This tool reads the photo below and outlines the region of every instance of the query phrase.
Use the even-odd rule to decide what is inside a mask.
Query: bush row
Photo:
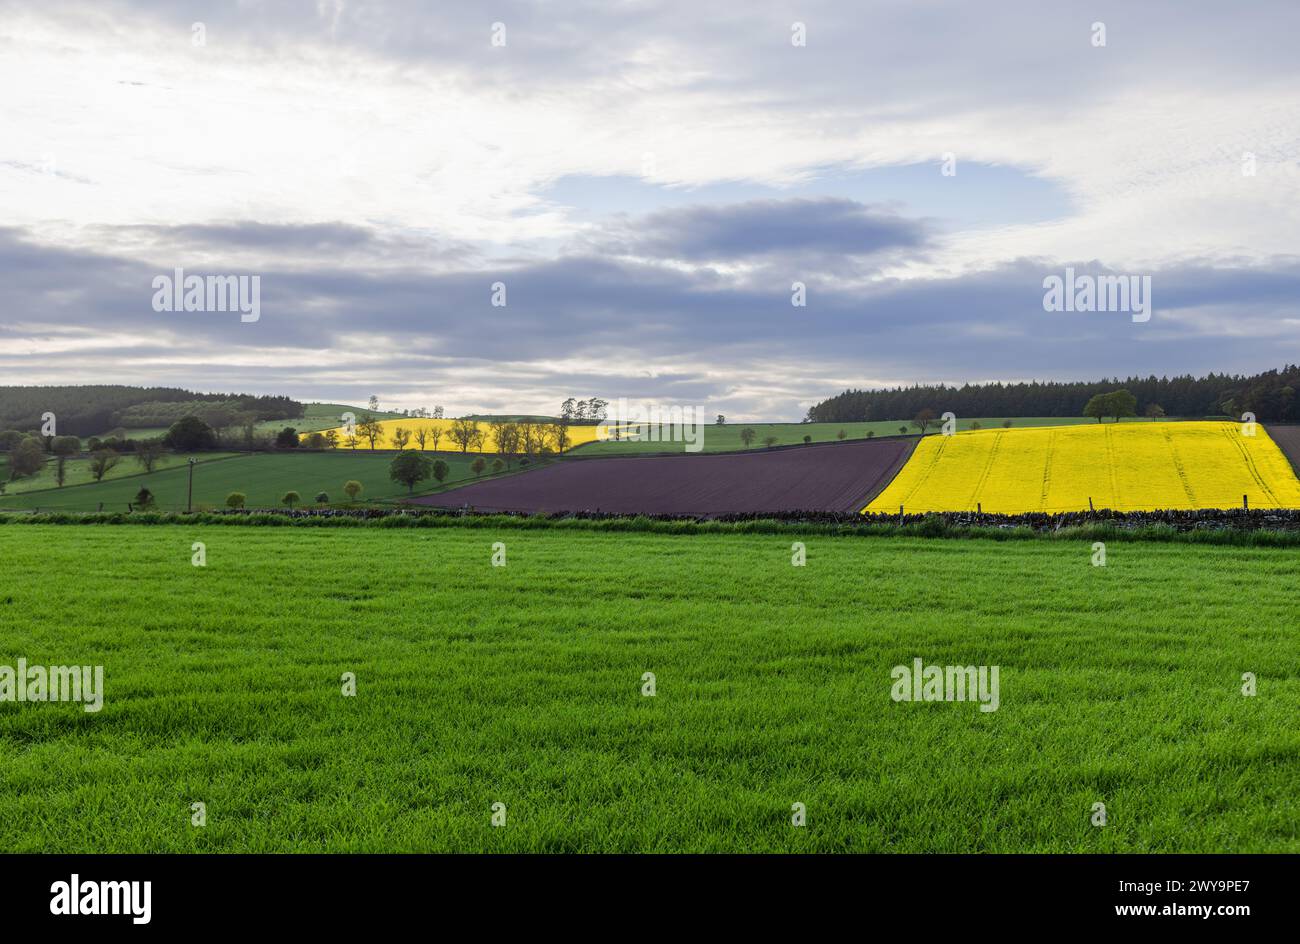
[[[286,527],[440,527],[549,529],[680,534],[788,534],[928,537],[1015,540],[1040,538],[1097,541],[1149,540],[1251,546],[1300,546],[1300,510],[1229,510],[1182,512],[1076,512],[1054,515],[1038,513],[1018,515],[952,513],[897,516],[820,512],[720,516],[709,518],[658,515],[566,514],[488,514],[436,508],[416,509],[362,509],[230,510],[187,514],[174,512],[98,513],[1,513],[0,524],[169,524]]]

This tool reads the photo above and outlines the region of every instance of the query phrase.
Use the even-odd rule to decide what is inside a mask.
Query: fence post
[[[1090,512],[1096,512],[1094,507],[1092,498],[1089,495],[1089,504]]]
[[[977,503],[977,514],[982,514],[982,503],[978,502]]]
[[[1248,501],[1248,495],[1243,494],[1243,509],[1247,511],[1249,510]]]
[[[900,503],[899,518],[899,524],[900,528],[903,524],[904,512],[904,506]]]

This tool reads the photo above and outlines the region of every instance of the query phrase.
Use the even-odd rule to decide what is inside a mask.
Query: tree
[[[927,407],[922,409],[917,413],[912,421],[912,425],[917,428],[923,436],[929,426],[935,419],[934,411]]]
[[[770,436],[765,437],[763,441],[764,445],[768,448],[770,448],[775,445],[778,441],[778,437],[769,435]]]
[[[449,436],[454,443],[460,446],[462,453],[466,452],[478,439],[480,435],[477,422],[467,418],[459,418],[454,420],[449,432]]]
[[[15,479],[28,475],[33,475],[40,471],[45,461],[45,453],[41,440],[36,437],[29,437],[24,439],[16,446],[11,449],[9,462],[10,466],[10,478]]]
[[[92,476],[96,482],[102,481],[103,477],[121,460],[119,456],[113,449],[103,449],[91,454],[90,469]]]
[[[969,427],[972,430],[978,430],[982,429],[982,424],[977,420],[972,420]]]
[[[555,446],[557,452],[562,454],[568,446],[569,440],[569,428],[567,423],[563,422],[557,422],[546,425],[546,436]]]
[[[1095,395],[1089,399],[1084,408],[1084,416],[1095,417],[1100,423],[1105,416],[1112,416],[1117,423],[1123,416],[1135,416],[1137,402],[1135,397],[1126,389],[1120,389],[1108,393]]]
[[[899,429],[899,433],[904,436],[907,432],[907,427],[905,426],[900,426]]]
[[[354,452],[359,444],[359,438],[354,434],[347,436],[345,440],[346,445]]]
[[[246,500],[246,494],[236,491],[227,495],[225,502],[226,506],[231,509],[241,509],[245,506]]]
[[[401,426],[395,428],[392,435],[392,439],[395,445],[398,450],[405,450],[411,439],[411,431]]]
[[[143,511],[152,508],[155,504],[155,498],[151,491],[146,487],[142,486],[135,495],[133,503],[137,510]]]
[[[80,451],[81,446],[79,437],[74,436],[58,436],[53,438],[51,445],[51,450],[55,455],[65,457],[77,455]]]
[[[301,501],[301,495],[297,492],[292,490],[287,492],[281,497],[281,502],[292,510],[295,504]]]
[[[518,453],[520,448],[520,428],[518,423],[512,422],[493,423],[493,433],[498,452],[504,459],[508,468],[511,455]]]
[[[437,451],[440,440],[444,435],[446,430],[439,422],[429,429],[429,439],[432,444],[433,452]],[[442,410],[439,406],[438,410]]]
[[[1010,419],[1005,419],[1001,425],[1005,428],[1011,428],[1014,422]]]
[[[422,454],[413,450],[403,450],[391,461],[389,473],[392,480],[408,486],[408,493],[413,492],[414,485],[428,478],[432,470],[430,460]]]
[[[348,495],[350,501],[356,502],[358,495],[362,492],[363,486],[359,481],[353,480],[348,480],[343,487],[344,492]]]
[[[238,427],[242,430],[245,447],[251,449],[254,442],[254,436],[258,420],[258,416],[255,412],[251,412],[236,413],[232,425]]]
[[[56,465],[56,469],[55,476],[58,487],[62,487],[66,479],[66,467],[67,457],[63,455],[58,455],[55,461]]]
[[[328,444],[326,436],[318,431],[309,433],[302,442],[303,446],[310,449],[321,450],[326,448]]]
[[[333,429],[325,430],[324,436],[326,448],[335,449],[339,446],[339,435],[337,430]]]
[[[200,410],[200,417],[207,425],[213,429],[219,440],[223,437],[226,431],[233,426],[237,425],[240,415],[228,407],[221,405],[216,405]]]
[[[847,435],[846,430],[841,429],[836,433],[836,438],[841,441],[845,439]]]
[[[444,419],[444,407],[440,405],[435,405],[432,416],[436,419]]]
[[[740,438],[744,446],[748,448],[752,443],[756,437],[756,431],[749,427],[744,427],[740,433]]]
[[[356,428],[361,437],[367,440],[372,451],[376,448],[376,442],[383,436],[383,429],[381,423],[369,414],[365,414],[360,422],[356,423]]]
[[[505,468],[505,464],[502,459],[498,458],[493,460],[492,467],[492,471],[495,473],[499,473]]]
[[[1126,389],[1120,389],[1109,395],[1107,414],[1113,416],[1117,423],[1122,417],[1137,416],[1137,398]]]
[[[379,401],[376,395],[370,395],[368,403],[370,411],[378,412],[379,408]]]
[[[1108,394],[1096,394],[1089,399],[1083,409],[1083,415],[1086,417],[1095,418],[1099,424],[1105,415],[1107,415],[1107,400]]]
[[[322,505],[329,502],[329,497],[327,493],[322,491],[315,496],[316,503]]]
[[[436,481],[441,484],[446,478],[450,470],[450,468],[446,462],[442,460],[435,460],[432,467],[432,474]]]
[[[1165,419],[1166,413],[1164,409],[1160,404],[1152,403],[1146,407],[1145,415],[1152,420]]]
[[[480,476],[486,468],[487,464],[484,458],[481,456],[472,461],[470,468],[475,473],[476,478]]]
[[[284,427],[276,436],[275,443],[278,448],[298,448],[299,441],[296,429],[291,427]]]
[[[158,440],[152,440],[138,444],[135,451],[135,457],[138,464],[145,469],[146,473],[152,473],[157,463],[164,454],[164,448]]]
[[[214,431],[197,416],[185,416],[172,425],[163,439],[163,444],[171,449],[184,452],[211,449],[216,446],[216,436]]]
[[[811,435],[805,434],[802,441],[806,444],[810,444],[812,441]]]
[[[725,415],[721,414],[717,414],[715,421],[716,425],[720,426],[725,425],[726,420]]]
[[[418,445],[420,450],[424,452],[429,435],[428,429],[422,426],[417,428],[414,435],[415,440]]]
[[[25,438],[24,434],[17,430],[11,429],[0,432],[0,450],[6,451],[10,451]]]

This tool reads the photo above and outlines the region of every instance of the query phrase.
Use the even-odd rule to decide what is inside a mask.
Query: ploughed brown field
[[[1300,475],[1300,426],[1294,425],[1276,425],[1269,423],[1266,428],[1269,435],[1282,451],[1290,462],[1297,475]]]
[[[894,477],[914,448],[915,438],[821,444],[741,453],[566,460],[534,471],[472,484],[443,493],[411,499],[415,503],[453,508],[468,506],[483,511],[711,515],[797,511],[859,511]]]

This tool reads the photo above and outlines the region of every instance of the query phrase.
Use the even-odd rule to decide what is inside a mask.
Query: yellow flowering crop
[[[393,437],[397,429],[404,429],[411,434],[405,448],[417,450],[422,449],[415,435],[422,429],[425,433],[424,451],[461,452],[461,446],[451,438],[451,429],[457,420],[451,419],[400,418],[380,421],[382,435],[374,442],[377,449],[398,449]],[[566,449],[595,440],[597,427],[593,425],[569,425]],[[483,435],[482,447],[470,447],[471,452],[497,452],[492,425],[488,421],[480,420],[476,422]],[[339,448],[349,448],[346,429],[340,426],[335,428]],[[370,444],[358,427],[356,432],[358,449],[370,449]],[[547,439],[547,445],[554,450],[554,441]],[[305,440],[310,433],[300,435],[300,440]],[[547,424],[534,424],[535,428]],[[438,437],[435,445],[435,433]]]
[[[972,431],[924,437],[902,471],[864,511],[896,512],[901,504],[907,512],[982,510],[997,513],[1087,511],[1090,497],[1095,508],[1122,511],[1240,507],[1246,494],[1251,508],[1300,507],[1300,483],[1286,458],[1261,425],[1248,437],[1239,422],[1145,422]]]

